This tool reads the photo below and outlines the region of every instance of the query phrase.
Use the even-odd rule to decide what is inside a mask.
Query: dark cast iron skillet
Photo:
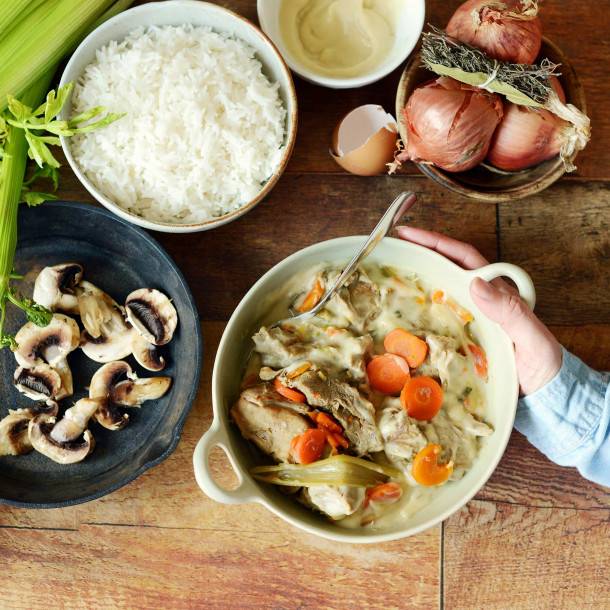
[[[71,505],[96,499],[125,485],[169,456],[177,445],[184,422],[197,393],[203,349],[197,308],[185,279],[163,248],[143,230],[113,215],[105,209],[86,204],[67,202],[48,202],[32,210],[22,204],[19,215],[19,240],[14,269],[27,277],[16,286],[24,295],[31,296],[35,277],[42,267],[68,261],[80,262],[84,267],[84,277],[110,294],[120,304],[133,289],[148,287],[160,289],[172,299],[178,314],[178,326],[172,342],[161,348],[168,365],[161,373],[148,372],[138,366],[132,356],[126,359],[140,376],[170,375],[173,381],[170,391],[160,400],[145,402],[140,409],[129,408],[130,422],[124,429],[112,432],[91,421],[89,427],[96,441],[95,449],[83,462],[70,465],[58,464],[35,452],[26,455],[0,457],[0,503],[33,508],[47,508]],[[11,351],[3,348],[0,352],[0,419],[11,409],[33,403],[13,388],[12,379],[17,364]],[[60,403],[60,412],[85,395],[92,375],[102,365],[87,358],[79,348],[68,357],[73,374],[75,394]],[[7,330],[14,333],[26,320],[16,307],[8,306]]]

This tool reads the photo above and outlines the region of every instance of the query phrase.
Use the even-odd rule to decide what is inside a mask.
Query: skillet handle
[[[478,277],[488,281],[502,277],[509,277],[516,285],[519,293],[521,297],[533,311],[536,301],[536,294],[533,282],[528,273],[521,268],[513,264],[500,262],[491,264],[469,272],[471,279]]]
[[[228,504],[238,504],[259,501],[258,490],[250,479],[243,476],[231,451],[226,433],[215,418],[210,428],[206,431],[197,444],[193,456],[193,461],[195,477],[199,486],[206,495],[218,502]],[[209,457],[212,450],[216,446],[220,447],[225,453],[238,479],[239,483],[235,489],[229,490],[220,487],[212,478],[209,463]]]

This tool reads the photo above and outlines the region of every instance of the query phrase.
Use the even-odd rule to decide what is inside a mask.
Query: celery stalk
[[[0,39],[10,29],[16,27],[17,23],[27,17],[30,13],[41,5],[46,0],[10,0],[0,3]]]
[[[53,68],[65,54],[74,48],[95,21],[115,3],[110,0],[60,0],[43,3],[24,18],[0,40],[0,65],[2,69],[0,80],[0,112],[7,107],[7,94],[20,98],[28,86]]]
[[[3,326],[5,314],[5,304],[10,292],[9,287],[10,278],[13,271],[13,262],[17,241],[17,213],[27,161],[28,145],[25,138],[25,132],[21,129],[10,127],[6,128],[8,133],[0,167],[0,305],[2,309],[0,321],[0,342],[4,344]],[[54,72],[49,72],[36,81],[22,94],[22,102],[31,106],[36,106],[43,100]]]

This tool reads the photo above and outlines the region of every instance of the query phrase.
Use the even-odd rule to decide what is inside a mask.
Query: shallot
[[[404,111],[407,134],[406,149],[396,158],[399,162],[408,159],[433,163],[437,166],[451,172],[465,171],[477,165],[486,157],[493,133],[503,116],[503,109],[500,97],[487,91],[466,85],[447,77],[441,77],[416,89],[411,95]]]
[[[570,165],[574,140],[577,136],[574,126],[547,110],[531,108],[510,103],[504,105],[504,117],[494,134],[487,158],[488,162],[497,168],[507,171],[519,171],[538,164],[559,154],[566,165]],[[552,76],[551,83],[560,100],[565,102],[565,95],[557,79]]]
[[[447,34],[453,38],[481,49],[494,59],[522,64],[533,64],[539,54],[542,40],[542,31],[540,21],[537,15],[538,9],[536,0],[506,0],[502,2],[491,0],[468,0],[459,7],[451,18],[446,29]]]

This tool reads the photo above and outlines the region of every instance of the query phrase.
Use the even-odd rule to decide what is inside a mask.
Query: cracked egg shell
[[[343,117],[334,130],[330,152],[334,160],[344,169],[353,174],[364,176],[370,176],[384,173],[387,169],[387,164],[393,162],[398,134],[395,119],[380,106],[373,104],[368,104],[356,108]]]

